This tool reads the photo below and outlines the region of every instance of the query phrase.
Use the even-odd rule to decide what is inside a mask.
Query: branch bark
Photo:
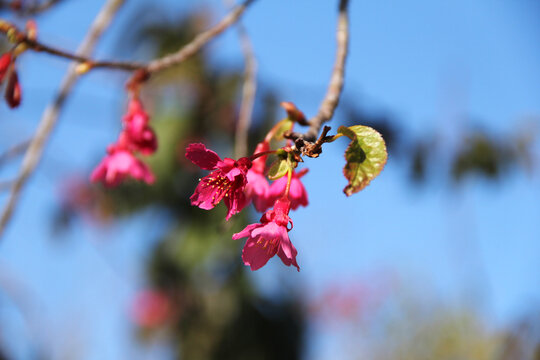
[[[176,52],[151,61],[147,63],[128,61],[96,60],[91,59],[88,55],[84,55],[79,52],[75,54],[50,46],[35,40],[29,39],[27,35],[8,22],[0,21],[0,32],[7,34],[11,32],[13,37],[16,42],[23,43],[33,50],[39,52],[44,52],[53,55],[82,63],[87,63],[93,68],[104,68],[128,71],[145,70],[149,73],[153,73],[158,72],[179,64],[188,59],[195,54],[210,41],[222,33],[239,20],[247,8],[254,0],[245,0],[242,4],[237,6],[219,22],[209,29],[197,35],[192,41],[185,45]]]
[[[323,124],[331,120],[338,105],[343,89],[346,59],[348,54],[349,36],[349,29],[348,10],[349,0],[339,0],[339,11],[337,29],[337,44],[336,57],[328,88],[326,94],[321,103],[317,114],[308,121],[309,127],[307,131],[303,134],[293,132],[288,134],[287,138],[294,140],[297,148],[304,154],[311,157],[316,157],[320,154],[322,143],[316,144],[315,142]]]
[[[316,115],[310,119],[310,126],[308,130],[304,135],[307,140],[315,140],[323,124],[331,120],[338,105],[343,88],[344,80],[346,58],[348,53],[349,35],[348,4],[350,0],[340,0],[339,7],[339,13],[337,31],[337,45],[336,58],[328,89]]]
[[[12,186],[7,203],[0,218],[0,238],[12,216],[22,189],[37,166],[41,158],[44,147],[56,123],[63,106],[78,78],[76,70],[76,63],[72,63],[69,68],[62,82],[59,90],[56,96],[50,105],[45,109],[40,123],[24,157],[19,173]],[[108,26],[119,9],[125,0],[108,0],[95,18],[87,34],[81,44],[77,53],[81,56],[86,57],[90,56],[99,39]]]
[[[157,72],[178,64],[186,60],[195,54],[205,45],[214,38],[219,35],[232,25],[237,22],[246,9],[254,0],[245,0],[242,4],[236,7],[217,24],[211,28],[197,35],[191,42],[184,46],[177,52],[166,56],[162,58],[151,61],[147,67],[148,72],[152,73]]]

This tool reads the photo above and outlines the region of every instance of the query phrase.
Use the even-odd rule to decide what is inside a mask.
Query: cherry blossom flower
[[[94,170],[91,175],[91,181],[94,182],[102,181],[107,186],[117,186],[124,180],[129,177],[146,182],[148,184],[152,184],[155,180],[155,178],[148,166],[133,155],[133,153],[117,145],[111,145],[108,150],[108,154]]]
[[[257,211],[262,212],[266,211],[267,209],[272,203],[268,198],[268,193],[270,186],[264,174],[267,156],[263,155],[253,160],[253,166],[248,170],[247,175],[246,195],[248,203],[252,201]],[[258,144],[255,150],[254,154],[264,152],[270,149],[268,142],[265,141]]]
[[[0,83],[2,83],[7,73],[12,62],[12,57],[11,53],[5,53],[0,56]]]
[[[277,200],[273,209],[268,211],[262,216],[259,224],[250,224],[242,231],[233,235],[233,241],[246,237],[248,238],[242,252],[242,258],[245,265],[250,266],[252,271],[258,270],[266,264],[268,260],[277,254],[286,266],[294,265],[299,272],[300,269],[296,260],[297,251],[289,239],[288,233],[292,228],[292,221],[288,215],[291,204],[286,197]],[[289,223],[291,223],[291,229],[287,228]]]
[[[248,204],[244,192],[247,182],[247,171],[252,166],[252,162],[247,158],[241,158],[236,161],[227,157],[223,160],[213,151],[206,148],[203,144],[198,143],[196,144],[191,144],[187,147],[185,156],[196,165],[205,170],[213,170],[210,174],[201,179],[193,194],[190,198],[191,204],[205,210],[213,209],[222,199],[229,210],[225,219],[229,220],[231,216],[239,212]]]
[[[304,207],[308,205],[308,196],[306,191],[300,179],[308,172],[308,169],[302,169],[300,172],[293,171],[290,187],[289,194],[288,196],[291,201],[291,209],[296,210],[300,205]],[[286,190],[287,182],[287,176],[284,176],[273,182],[269,189],[268,196],[269,201],[272,202],[284,195]]]
[[[139,99],[135,97],[130,100],[127,114],[123,117],[124,131],[131,146],[135,150],[139,151],[143,154],[148,155],[154,153],[157,148],[157,139],[153,130],[149,125],[150,118],[144,109]]]

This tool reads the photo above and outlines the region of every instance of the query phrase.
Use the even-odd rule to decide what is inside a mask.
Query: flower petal
[[[270,186],[265,176],[257,172],[250,168],[247,173],[247,177],[246,194],[248,201],[252,200],[255,207],[257,211],[262,212],[266,211],[269,206],[271,205],[268,198],[268,193]]]
[[[232,238],[233,240],[237,240],[245,237],[249,237],[253,229],[254,229],[263,225],[260,224],[249,224],[241,231],[237,233],[233,234]]]
[[[195,143],[189,145],[186,149],[185,156],[196,165],[203,169],[208,170],[213,170],[221,159],[215,152],[211,150],[206,148],[204,144],[200,143]]]
[[[266,248],[257,243],[258,239],[251,237],[247,241],[242,252],[242,257],[244,264],[250,266],[251,270],[254,271],[259,269],[267,263],[269,259],[276,254],[268,252]]]
[[[226,220],[228,220],[235,214],[239,213],[245,206],[247,202],[243,189],[239,189],[238,191],[230,192],[230,196],[224,197],[224,202],[228,209],[228,212],[226,216]]]
[[[299,272],[300,270],[299,266],[296,261],[297,251],[295,247],[294,247],[289,238],[286,228],[280,226],[280,231],[281,239],[279,248],[277,253],[280,258],[284,264],[288,266],[292,265],[296,267]]]

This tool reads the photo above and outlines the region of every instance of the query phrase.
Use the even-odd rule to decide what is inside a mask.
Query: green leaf
[[[288,118],[284,118],[286,119],[281,120],[277,129],[274,134],[273,138],[277,140],[283,140],[284,138],[283,136],[285,132],[289,131],[291,130],[294,123]]]
[[[344,188],[344,193],[349,196],[360,191],[369,185],[370,181],[380,174],[386,163],[387,159],[387,152],[384,140],[380,134],[372,128],[367,126],[355,125],[357,126],[346,127],[342,126],[338,129],[338,133],[334,138],[334,140],[343,135],[348,137],[352,140],[345,153],[346,164],[343,170],[344,175],[350,183]]]
[[[268,178],[271,180],[275,180],[280,178],[286,174],[293,169],[292,164],[288,156],[286,157],[288,158],[279,158],[273,163],[268,172]]]

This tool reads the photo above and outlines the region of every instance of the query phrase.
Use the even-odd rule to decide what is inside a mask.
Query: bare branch
[[[144,68],[147,64],[134,62],[112,61],[94,61],[87,56],[83,55],[79,52],[75,54],[44,44],[36,40],[29,38],[26,33],[18,29],[12,24],[5,21],[0,21],[0,32],[7,34],[8,33],[13,42],[24,44],[29,48],[37,52],[44,52],[53,55],[82,63],[86,63],[90,64],[92,68],[108,68],[128,71],[132,71]]]
[[[309,128],[304,134],[294,133],[290,134],[289,138],[293,139],[298,147],[302,148],[309,142],[313,144],[323,124],[331,119],[338,104],[342,92],[344,81],[345,64],[348,52],[349,34],[348,8],[349,0],[340,0],[339,5],[339,12],[337,30],[337,45],[336,58],[326,95],[320,105],[318,113],[314,117],[309,120]]]
[[[40,161],[44,147],[55,125],[64,104],[78,78],[76,70],[76,64],[71,64],[63,80],[59,90],[55,98],[49,106],[44,111],[41,121],[25,155],[18,175],[14,182],[6,205],[0,219],[0,236],[2,235],[12,215],[18,200],[20,192]],[[97,42],[110,23],[124,1],[125,0],[108,0],[95,18],[86,36],[79,47],[78,54],[85,57],[90,56]]]
[[[214,38],[219,35],[236,22],[237,22],[246,9],[254,0],[245,0],[242,4],[236,7],[217,24],[211,28],[197,35],[191,42],[184,46],[177,52],[166,56],[162,58],[151,61],[148,65],[147,70],[151,73],[157,72],[178,64],[186,60],[195,54],[205,45]]]
[[[189,43],[185,45],[176,52],[160,58],[153,60],[148,63],[143,63],[127,61],[95,61],[89,57],[81,54],[73,54],[28,38],[25,33],[17,29],[14,25],[4,21],[0,22],[0,32],[7,34],[9,31],[16,42],[22,43],[26,44],[29,48],[35,51],[48,53],[57,56],[76,61],[80,63],[88,63],[93,68],[105,68],[129,71],[135,71],[141,69],[146,69],[148,73],[155,73],[181,63],[195,54],[210,41],[219,35],[239,20],[246,9],[254,0],[245,0],[241,5],[237,6],[217,24],[209,29],[199,34]]]

